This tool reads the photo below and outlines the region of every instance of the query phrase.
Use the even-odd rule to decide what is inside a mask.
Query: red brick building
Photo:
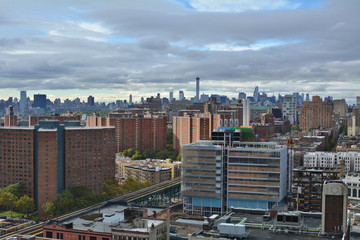
[[[309,128],[316,128],[316,129],[320,127],[325,128],[330,128],[334,126],[333,113],[333,106],[332,102],[324,101],[318,96],[313,96],[313,97],[311,102],[304,102],[304,105],[300,109],[300,115],[299,119],[300,125],[300,129],[305,132]]]
[[[109,117],[88,116],[87,121],[87,126],[111,126],[115,127],[116,141],[116,151],[121,152],[130,148],[137,148],[147,150],[162,150],[166,148],[167,117],[148,114],[143,115],[141,114],[135,114],[127,112],[116,112],[109,114]]]
[[[17,126],[17,117],[18,116],[14,115],[13,108],[13,106],[11,106],[9,107],[10,113],[9,115],[5,115],[4,120],[4,125],[5,127],[12,126]]]
[[[63,114],[59,115],[61,114],[56,113],[52,115],[48,116],[29,116],[29,126],[34,126],[38,124],[40,120],[59,120],[60,122],[60,124],[64,124],[65,121],[81,121],[81,116],[79,115],[75,115],[70,112],[69,113]]]
[[[35,140],[35,133],[34,128],[6,127],[0,128],[0,188],[3,188],[9,185],[17,183],[23,183],[24,185],[23,193],[32,197],[36,196],[35,195]]]
[[[102,193],[102,181],[107,180],[114,179],[115,173],[115,127],[93,127],[89,128],[80,126],[80,122],[67,122],[63,125],[57,120],[51,121],[40,121],[39,125],[31,127],[4,127],[0,128],[0,188],[17,183],[24,183],[24,194],[34,197],[40,210],[42,205],[48,201],[53,200],[56,195],[62,191],[77,186],[86,186],[98,193]]]

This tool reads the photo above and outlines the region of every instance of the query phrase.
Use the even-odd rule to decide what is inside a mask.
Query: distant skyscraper
[[[33,107],[37,107],[41,108],[46,109],[46,95],[44,94],[35,94],[34,96],[34,100]]]
[[[238,99],[246,99],[246,93],[244,92],[239,92],[238,97]]]
[[[301,95],[301,105],[303,105],[305,98],[305,96],[303,92]]]
[[[200,79],[198,76],[196,79],[196,95],[195,102],[199,102],[200,97],[199,96],[199,89]]]
[[[129,104],[132,104],[132,94],[130,94],[129,97]]]
[[[90,95],[87,100],[87,104],[90,106],[94,106],[94,97]]]
[[[306,100],[307,102],[310,101],[309,93],[307,93],[306,96]]]
[[[300,96],[298,92],[293,93],[294,97],[295,95],[296,101],[296,106],[299,106],[301,104],[299,102]]]
[[[221,96],[220,97],[220,103],[222,104],[226,104],[227,100],[227,96],[223,95]]]
[[[259,89],[257,85],[254,90],[253,96],[254,102],[257,102],[255,103],[259,102]]]
[[[179,92],[179,99],[180,101],[185,100],[184,93],[181,89]]]
[[[160,98],[160,93],[157,93],[157,98]]]
[[[169,101],[171,102],[173,99],[173,91],[170,91],[169,94]]]
[[[200,98],[200,102],[205,102],[209,101],[209,95],[205,94],[202,94]]]
[[[285,95],[283,99],[283,118],[289,120],[292,125],[296,125],[297,120],[296,117],[297,116],[296,111],[296,97],[293,93],[293,95]]]
[[[141,102],[143,105],[144,101],[144,97],[141,97]]]
[[[26,91],[21,91],[20,94],[20,113],[23,114],[25,110],[27,101]]]

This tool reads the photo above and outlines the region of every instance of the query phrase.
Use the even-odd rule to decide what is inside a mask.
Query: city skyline
[[[159,0],[155,1],[111,1],[101,2],[65,1],[59,2],[37,1],[17,1],[16,5],[11,1],[3,1],[0,13],[0,26],[3,32],[0,42],[0,95],[2,99],[18,96],[21,90],[27,90],[29,97],[36,93],[44,93],[51,99],[58,97],[62,99],[80,97],[83,101],[90,95],[95,96],[95,101],[111,102],[120,99],[127,99],[131,93],[135,102],[142,97],[156,96],[158,92],[167,97],[171,90],[176,98],[179,90],[183,90],[187,98],[195,96],[195,80],[198,75],[201,80],[200,93],[225,95],[235,98],[239,92],[251,94],[255,86],[259,86],[259,92],[266,90],[267,95],[303,92],[324,97],[330,95],[337,99],[345,98],[348,103],[354,103],[360,89],[358,65],[360,50],[357,43],[360,37],[358,29],[360,3],[356,1],[289,1],[285,0],[271,1],[228,1]]]

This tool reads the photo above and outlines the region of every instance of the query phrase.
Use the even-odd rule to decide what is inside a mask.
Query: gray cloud
[[[201,91],[209,93],[221,88],[225,94],[236,96],[235,90],[243,89],[250,93],[257,83],[261,89],[283,93],[296,91],[350,98],[349,94],[360,90],[360,44],[360,34],[358,30],[360,1],[327,1],[324,6],[313,9],[307,9],[228,13],[197,12],[192,9],[187,9],[178,3],[164,0],[152,1],[78,1],[60,2],[36,1],[30,4],[26,0],[17,2],[18,11],[12,8],[14,4],[10,1],[4,1],[0,15],[0,28],[9,29],[0,39],[0,87],[12,89],[118,89],[122,91],[134,91],[134,95],[153,95],[157,92],[165,92],[172,88],[176,92],[181,89],[192,95],[195,89],[194,80],[196,76],[201,76]],[[278,44],[253,50],[233,51],[217,51],[208,49],[215,45],[231,45],[235,47],[252,47],[268,43]],[[93,25],[80,25],[86,22]]]

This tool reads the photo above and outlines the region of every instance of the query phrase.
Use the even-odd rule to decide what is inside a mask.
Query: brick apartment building
[[[9,107],[10,113],[9,115],[5,115],[4,120],[4,126],[17,126],[17,116],[15,115],[14,114],[13,106],[11,106]]]
[[[64,124],[65,121],[81,121],[81,116],[79,115],[74,114],[70,112],[69,113],[63,114],[56,113],[48,116],[29,116],[29,126],[34,126],[38,124],[40,120],[59,120],[60,122],[60,124]]]
[[[0,189],[11,184],[20,183],[24,184],[24,194],[28,195],[34,198],[38,207],[47,202],[53,200],[56,195],[62,191],[77,186],[86,186],[98,193],[102,193],[102,181],[115,178],[115,129],[112,127],[81,127],[79,122],[66,122],[62,124],[57,120],[41,120],[39,124],[31,127],[0,127]]]
[[[333,104],[327,101],[323,101],[319,96],[313,96],[312,101],[304,102],[304,105],[300,109],[300,118],[299,116],[300,127],[304,132],[309,128],[318,128],[320,127],[325,128],[329,128],[333,127],[334,123],[333,118]]]
[[[210,140],[212,131],[220,127],[239,127],[242,122],[242,115],[240,115],[238,110],[223,110],[221,111],[216,111],[216,113],[211,113],[207,112],[203,113],[195,112],[191,111],[185,112],[184,111],[182,116],[173,117],[173,148],[179,153],[182,145],[187,144],[193,143],[199,140]]]
[[[121,111],[110,113],[108,117],[100,117],[96,115],[87,117],[87,126],[111,126],[115,127],[116,139],[116,151],[121,152],[130,148],[135,148],[147,150],[162,150],[166,148],[167,119],[165,116],[148,114],[142,114]]]

